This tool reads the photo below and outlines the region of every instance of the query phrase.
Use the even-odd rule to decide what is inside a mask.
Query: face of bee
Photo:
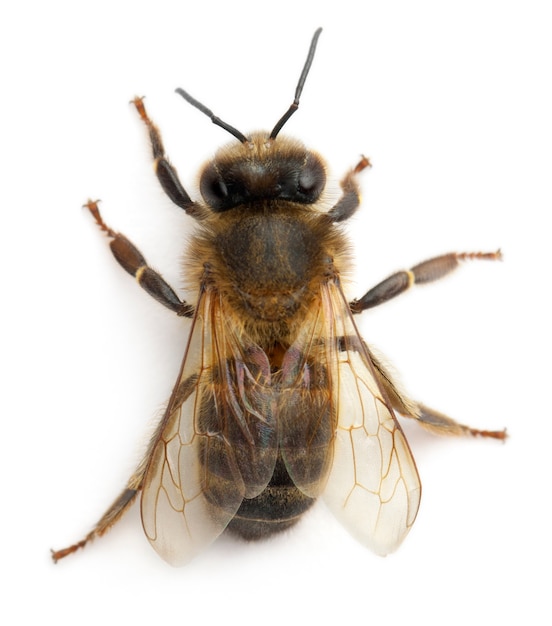
[[[240,144],[233,143],[229,146],[221,149],[210,163],[205,166],[200,178],[200,191],[207,205],[217,212],[223,212],[242,205],[252,205],[256,202],[264,200],[282,200],[307,205],[315,203],[324,189],[326,181],[325,167],[320,157],[306,149],[299,141],[283,138],[270,139],[265,133],[257,133],[245,142]]]

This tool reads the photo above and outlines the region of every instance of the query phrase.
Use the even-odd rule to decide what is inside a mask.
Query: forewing
[[[280,449],[287,471],[295,486],[306,495],[312,498],[318,497],[323,492],[332,461],[334,436],[336,425],[336,414],[333,408],[330,390],[330,375],[324,337],[324,317],[319,307],[312,307],[306,316],[301,329],[293,345],[286,351],[278,377],[274,385],[277,401],[277,408],[280,436]]]
[[[326,323],[326,337],[333,401],[337,415],[333,462],[324,493],[324,499],[333,512],[357,539],[378,554],[386,555],[398,547],[413,524],[419,505],[421,488],[417,470],[408,445],[391,407],[377,381],[375,371],[363,342],[359,335],[346,300],[338,283],[331,282],[323,287],[322,306]]]
[[[144,483],[141,508],[143,526],[149,541],[163,559],[175,566],[187,562],[221,533],[235,514],[245,496],[262,491],[272,476],[277,450],[270,400],[266,398],[270,372],[266,355],[254,345],[243,346],[221,307],[220,296],[203,290],[198,302],[191,332],[180,373],[163,418],[152,440],[149,463]]]

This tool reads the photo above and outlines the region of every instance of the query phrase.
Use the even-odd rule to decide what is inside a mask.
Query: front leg
[[[467,253],[451,253],[433,258],[416,265],[410,269],[394,273],[371,289],[359,299],[353,300],[349,305],[352,313],[356,314],[385,302],[408,290],[412,286],[435,281],[445,276],[451,272],[464,260],[502,260],[501,250],[495,252],[485,253],[481,252]]]
[[[90,211],[99,227],[111,238],[110,247],[115,258],[122,267],[130,274],[135,277],[141,287],[159,302],[180,316],[192,317],[195,308],[180,299],[176,293],[160,274],[147,265],[146,260],[140,252],[127,238],[111,229],[103,220],[96,201],[89,200],[84,206]]]
[[[354,168],[347,173],[345,177],[341,180],[340,184],[342,191],[342,196],[333,208],[329,210],[328,215],[333,222],[340,222],[345,220],[352,216],[357,209],[360,203],[360,192],[356,178],[358,174],[366,168],[371,167],[371,163],[367,157],[363,156]]]
[[[171,164],[166,156],[160,132],[148,115],[143,102],[143,98],[135,97],[132,102],[136,108],[141,118],[148,128],[149,134],[154,160],[154,167],[156,175],[164,191],[175,204],[183,209],[194,218],[201,218],[203,211],[201,205],[193,202],[181,183],[176,170]]]

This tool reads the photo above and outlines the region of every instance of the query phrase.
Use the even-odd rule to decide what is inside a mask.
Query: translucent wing
[[[322,307],[325,324],[325,341],[334,407],[337,415],[337,425],[333,450],[333,461],[324,492],[324,499],[333,512],[355,538],[378,554],[386,555],[398,547],[415,521],[420,499],[421,488],[416,466],[405,438],[389,404],[377,381],[376,374],[368,353],[354,323],[349,307],[337,282],[330,282],[322,288]]]
[[[331,369],[325,336],[325,317],[320,307],[315,304],[307,314],[299,333],[292,346],[288,348],[282,360],[281,369],[274,377],[274,382],[279,430],[279,446],[286,469],[294,485],[307,496],[315,499],[323,492],[333,457],[333,445],[336,427],[336,413],[331,394]]]
[[[173,565],[184,564],[220,534],[234,516],[244,497],[254,497],[266,487],[273,473],[277,455],[277,438],[270,381],[270,369],[267,356],[258,346],[246,343],[225,313],[219,296],[202,289],[181,370],[163,418],[152,440],[141,502],[141,511],[144,530],[150,542],[160,556]]]

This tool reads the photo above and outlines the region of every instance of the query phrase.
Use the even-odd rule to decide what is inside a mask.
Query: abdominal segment
[[[240,507],[227,528],[230,532],[247,540],[256,540],[266,538],[273,534],[283,531],[295,524],[304,512],[310,508],[316,500],[305,495],[295,486],[287,471],[281,455],[279,455],[273,475],[269,483],[263,492],[253,499],[244,499]]]

